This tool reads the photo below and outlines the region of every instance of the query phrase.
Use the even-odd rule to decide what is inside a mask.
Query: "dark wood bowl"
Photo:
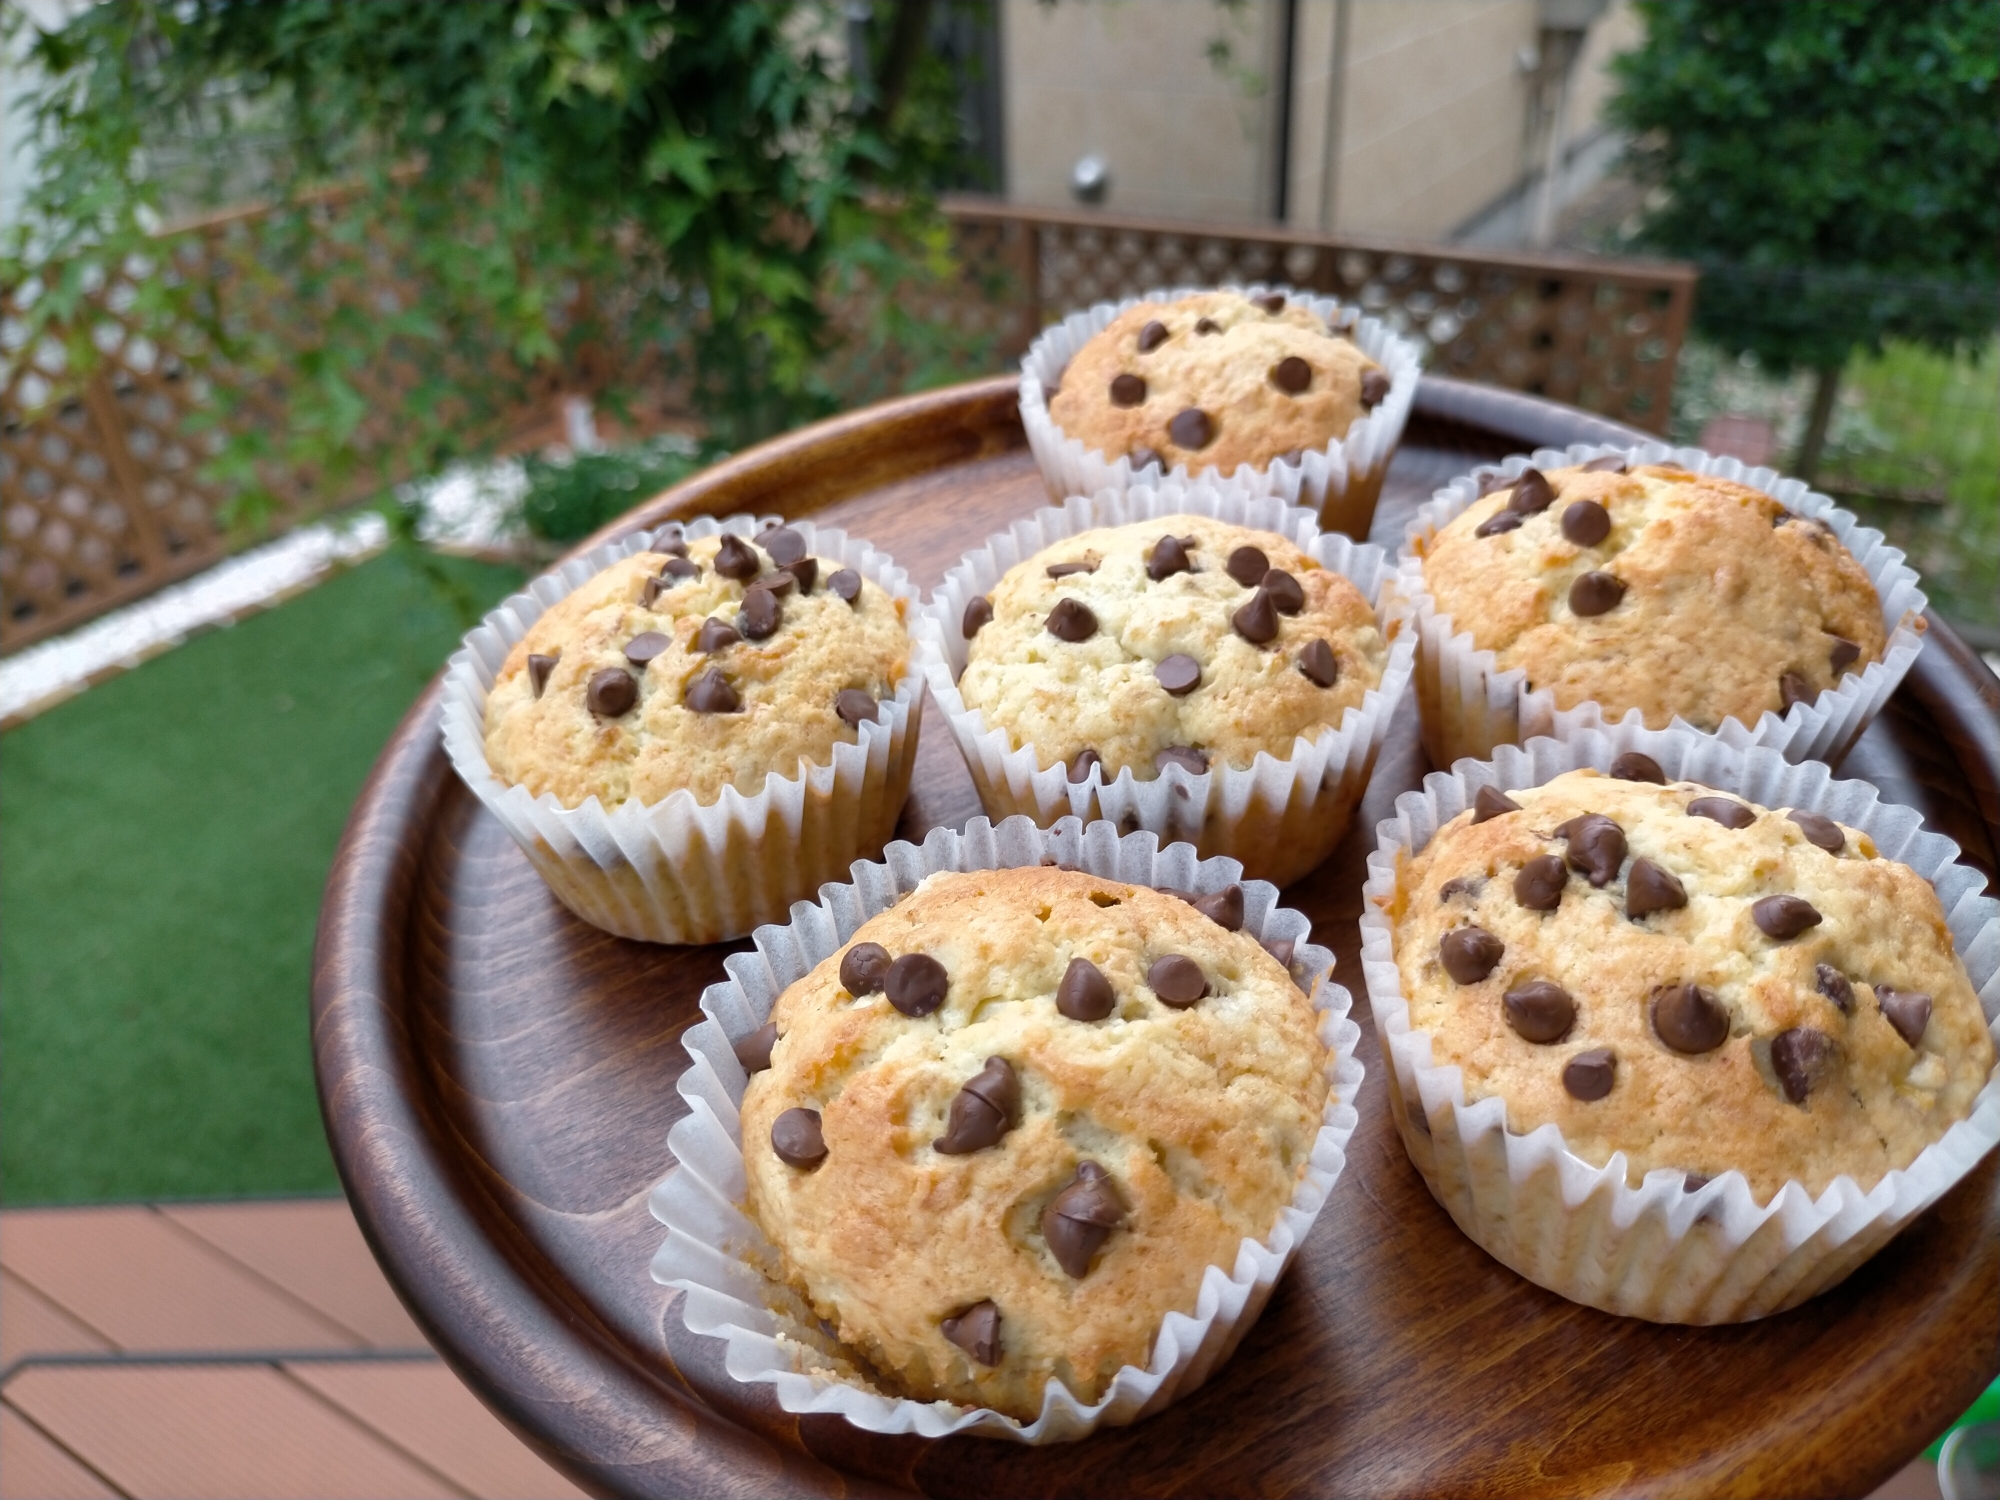
[[[610,1494],[1222,1495],[1851,1494],[1868,1492],[1943,1428],[2000,1368],[2000,1161],[1990,1160],[1844,1285],[1790,1313],[1751,1325],[1697,1330],[1621,1319],[1571,1304],[1515,1276],[1465,1239],[1427,1193],[1387,1122],[1381,1054],[1364,1019],[1362,1120],[1333,1203],[1232,1362],[1170,1413],[1075,1444],[1029,1449],[990,1440],[878,1438],[833,1417],[793,1417],[722,1371],[718,1343],[688,1335],[647,1268],[663,1232],[646,1211],[647,1192],[667,1169],[686,1028],[731,946],[673,949],[615,939],[569,916],[448,768],[438,739],[435,683],[396,731],[356,805],[330,875],[316,954],[312,1035],[332,1149],[358,1217],[388,1275],[444,1357],[499,1414],[581,1483]],[[887,548],[926,589],[986,533],[1046,502],[1016,414],[1014,379],[998,378],[888,403],[767,443],[637,508],[603,536],[703,512],[767,511],[836,522]],[[1842,768],[1921,812],[1991,878],[2000,819],[2000,681],[1937,620],[1912,675]],[[1472,463],[1540,445],[1644,436],[1551,402],[1427,379],[1386,488],[1374,538],[1393,547],[1411,507]],[[1359,890],[1375,823],[1426,769],[1406,699],[1353,829],[1327,864],[1286,892],[1338,954],[1337,976],[1357,991]],[[910,838],[981,811],[948,729],[933,719],[900,832]]]

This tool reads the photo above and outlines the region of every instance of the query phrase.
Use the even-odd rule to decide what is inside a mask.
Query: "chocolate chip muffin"
[[[1354,421],[1388,397],[1389,373],[1308,307],[1279,293],[1250,297],[1235,291],[1211,291],[1168,302],[1143,302],[1124,311],[1078,350],[1049,399],[1049,416],[1063,432],[1111,458],[1128,455],[1135,470],[1157,461],[1167,472],[1184,463],[1192,473],[1215,467],[1226,475],[1245,463],[1261,470],[1273,460],[1343,439]]]
[[[1041,766],[1068,765],[1071,782],[1086,781],[1095,767],[1107,784],[1128,768],[1143,781],[1176,764],[1196,774],[1212,767],[1250,767],[1259,752],[1289,758],[1295,741],[1334,726],[1381,681],[1388,651],[1371,605],[1352,584],[1279,535],[1188,514],[1079,533],[1017,564],[964,612],[969,661],[957,685],[966,705],[1037,753]]]
[[[1880,598],[1868,573],[1822,520],[1791,514],[1773,497],[1743,484],[1658,464],[1630,469],[1616,456],[1544,474],[1536,470],[1478,499],[1422,548],[1422,578],[1440,610],[1504,671],[1524,669],[1530,689],[1550,691],[1559,711],[1594,701],[1613,720],[1636,708],[1650,727],[1663,728],[1676,716],[1709,733],[1731,718],[1753,727],[1766,711],[1783,714],[1882,658],[1886,640]]]
[[[852,569],[809,555],[800,533],[788,527],[764,530],[751,541],[733,534],[657,541],[654,549],[615,562],[548,609],[509,653],[486,700],[484,748],[496,777],[574,808],[593,796],[608,809],[629,801],[650,805],[684,789],[705,805],[731,787],[748,796],[762,791],[767,773],[796,778],[807,764],[826,764],[836,742],[852,742],[909,669],[904,603]]]
[[[892,1396],[961,1402],[1033,1421],[1051,1378],[1092,1404],[1123,1365],[1146,1366],[1165,1314],[1192,1311],[1207,1266],[1233,1267],[1242,1240],[1268,1236],[1305,1173],[1326,1105],[1326,1054],[1310,1004],[1282,965],[1241,928],[1241,891],[1234,887],[1204,902],[1047,866],[933,876],[779,996],[767,1028],[737,1048],[751,1075],[740,1112],[749,1212],[782,1257],[782,1272]]]
[[[1843,1173],[1867,1191],[1965,1118],[1995,1062],[1988,1028],[1932,887],[1909,867],[1880,856],[1866,835],[1808,811],[1768,809],[1690,782],[1669,783],[1645,756],[1625,756],[1609,777],[1584,769],[1505,795],[1490,787],[1400,868],[1391,909],[1395,957],[1413,1028],[1429,1034],[1435,1063],[1460,1067],[1468,1100],[1502,1097],[1512,1133],[1557,1125],[1570,1151],[1598,1167],[1623,1151],[1634,1186],[1655,1169],[1682,1171],[1691,1190],[1729,1169],[1742,1172],[1760,1204],[1794,1180],[1816,1195]]]

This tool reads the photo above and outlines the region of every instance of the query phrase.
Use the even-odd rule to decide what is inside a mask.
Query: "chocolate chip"
[[[891,955],[878,943],[864,942],[853,945],[844,955],[837,971],[841,986],[852,996],[858,998],[874,993],[882,987],[884,978],[892,963]]]
[[[1487,978],[1504,955],[1505,945],[1499,937],[1477,926],[1469,925],[1453,929],[1442,938],[1439,945],[1440,962],[1449,976],[1460,985],[1476,984]]]
[[[1188,900],[1195,909],[1226,930],[1233,932],[1241,929],[1244,919],[1244,894],[1241,886],[1233,883],[1220,891],[1204,895],[1191,895]]]
[[[856,603],[862,593],[862,580],[858,572],[847,568],[842,568],[834,572],[828,579],[828,589],[838,597],[851,605]]]
[[[1331,688],[1338,681],[1339,669],[1338,659],[1329,644],[1323,639],[1313,639],[1301,649],[1298,660],[1299,670],[1319,688]]]
[[[782,622],[782,607],[777,595],[767,588],[758,586],[746,590],[739,616],[739,626],[744,636],[751,640],[763,640],[774,634]]]
[[[1087,958],[1077,957],[1070,961],[1057,988],[1055,1002],[1059,1013],[1070,1019],[1087,1023],[1099,1021],[1110,1015],[1117,1000],[1110,982],[1098,967]]]
[[[1478,875],[1456,876],[1446,882],[1439,890],[1439,904],[1446,904],[1461,895],[1474,900],[1482,893],[1486,883],[1486,877]]]
[[[1835,674],[1840,675],[1860,657],[1861,649],[1857,643],[1841,638],[1835,637],[1830,656],[1830,664]]]
[[[1301,612],[1305,604],[1305,596],[1302,586],[1292,574],[1282,569],[1272,568],[1263,575],[1259,586],[1269,594],[1276,609],[1281,615],[1294,616]]]
[[[1730,1027],[1730,1015],[1711,992],[1691,983],[1658,987],[1653,994],[1651,1013],[1653,1029],[1666,1046],[1683,1055],[1698,1055],[1714,1050],[1727,1039]]]
[[[1157,466],[1164,472],[1169,467],[1163,457],[1152,447],[1145,445],[1136,445],[1130,449],[1127,456],[1128,462],[1135,475],[1150,466]]]
[[[1568,991],[1551,981],[1538,979],[1509,990],[1502,997],[1504,1015],[1510,1027],[1525,1040],[1539,1045],[1560,1042],[1571,1031],[1575,1018],[1575,1001]]]
[[[1482,785],[1475,794],[1473,824],[1480,824],[1494,817],[1521,810],[1521,805],[1492,785]]]
[[[1247,602],[1232,613],[1231,622],[1234,632],[1253,645],[1264,645],[1277,637],[1280,627],[1278,612],[1269,593],[1259,587]]]
[[[821,1117],[818,1111],[802,1108],[791,1108],[783,1112],[774,1120],[770,1134],[773,1150],[780,1160],[791,1166],[804,1169],[816,1168],[825,1158],[828,1152],[823,1138]]]
[[[1207,317],[1202,317],[1196,323],[1194,332],[1199,335],[1208,335],[1222,332],[1220,325],[1212,319]]]
[[[819,564],[819,559],[812,557],[805,557],[783,565],[783,570],[797,580],[801,596],[810,594],[817,579]]]
[[[1805,676],[1796,672],[1784,672],[1780,678],[1780,694],[1782,711],[1787,712],[1794,706],[1801,703],[1810,705],[1817,701],[1818,691]]]
[[[1510,487],[1511,481],[1498,471],[1490,470],[1475,474],[1477,486],[1477,498],[1483,498],[1491,493]]]
[[[1109,390],[1110,398],[1114,406],[1125,408],[1138,406],[1146,400],[1147,384],[1143,378],[1131,373],[1121,373],[1111,380]]]
[[[781,598],[792,590],[796,584],[796,576],[785,569],[760,577],[752,587],[767,591],[777,597]]]
[[[1194,960],[1178,954],[1169,954],[1156,959],[1147,970],[1147,982],[1162,1002],[1173,1008],[1186,1008],[1196,1003],[1209,993],[1209,986],[1199,966]]]
[[[1616,779],[1665,785],[1666,777],[1658,762],[1651,757],[1640,752],[1623,752],[1611,762],[1608,775]]]
[[[852,727],[857,727],[864,722],[873,722],[876,718],[879,705],[875,698],[864,690],[850,688],[839,691],[834,701],[835,714],[845,723]]]
[[[1089,639],[1097,632],[1098,622],[1093,612],[1080,601],[1066,596],[1058,601],[1047,617],[1045,623],[1047,630],[1061,640],[1078,644]]]
[[[900,956],[890,965],[883,979],[883,992],[893,1007],[907,1016],[920,1017],[932,1013],[944,1002],[949,986],[949,975],[940,962],[926,954],[912,953]]]
[[[1878,984],[1873,987],[1878,1006],[1883,1016],[1910,1047],[1918,1048],[1933,1010],[1933,999],[1928,993],[1901,990]]]
[[[1163,772],[1170,767],[1177,766],[1194,775],[1199,775],[1208,771],[1208,757],[1201,749],[1191,746],[1170,746],[1155,752],[1154,759],[1156,770]]]
[[[763,563],[752,546],[735,534],[724,535],[714,562],[715,570],[724,577],[743,582],[753,579],[762,571]]]
[[[962,1086],[949,1107],[946,1133],[933,1142],[933,1150],[946,1155],[968,1154],[995,1145],[1013,1126],[1019,1113],[1020,1087],[1015,1071],[1003,1057],[988,1057],[982,1069]]]
[[[1270,369],[1269,378],[1276,387],[1287,394],[1298,395],[1309,388],[1312,378],[1312,366],[1304,359],[1297,356],[1287,356]]]
[[[1540,470],[1531,467],[1527,469],[1514,481],[1508,505],[1510,509],[1522,515],[1538,514],[1548,509],[1555,499],[1554,489]]]
[[[989,1299],[977,1303],[957,1314],[943,1319],[940,1324],[940,1331],[949,1342],[960,1348],[978,1363],[990,1367],[1000,1364],[1000,1315],[995,1304]]]
[[[1081,784],[1088,781],[1092,770],[1102,766],[1102,757],[1096,749],[1086,747],[1078,752],[1070,761],[1067,768],[1067,780],[1073,784]]]
[[[1096,571],[1098,564],[1093,561],[1074,561],[1049,565],[1046,569],[1047,576],[1054,580],[1080,574],[1090,574]]]
[[[689,551],[687,543],[680,535],[662,535],[651,543],[648,550],[653,553],[687,558]]]
[[[1839,854],[1845,847],[1845,834],[1836,822],[1819,814],[1803,810],[1794,809],[1787,813],[1787,818],[1800,828],[1808,842],[1830,853]]]
[[[1177,537],[1170,535],[1160,538],[1149,554],[1145,570],[1150,580],[1157,582],[1175,574],[1192,571],[1192,565],[1185,548]]]
[[[605,717],[618,717],[630,711],[636,703],[638,695],[638,682],[628,671],[616,668],[605,668],[593,674],[588,681],[586,698],[589,709],[595,714]]]
[[[746,1073],[751,1074],[768,1069],[771,1065],[771,1054],[779,1034],[775,1022],[768,1022],[763,1026],[732,1044],[734,1054]]]
[[[1502,508],[1477,526],[1474,531],[1475,537],[1484,538],[1513,531],[1524,524],[1524,517],[1517,512]]]
[[[1793,895],[1775,895],[1757,900],[1752,907],[1753,920],[1759,929],[1774,940],[1783,941],[1791,939],[1821,923],[1822,915],[1808,902]]]
[[[689,710],[699,713],[712,713],[727,714],[741,711],[742,703],[738,693],[719,669],[711,668],[690,683],[684,694],[684,704]]]
[[[763,532],[757,540],[776,565],[782,567],[800,561],[806,554],[806,543],[799,533],[788,527],[780,527]]]
[[[660,577],[681,581],[699,578],[702,570],[700,565],[685,557],[674,557],[664,565]]]
[[[1565,1091],[1581,1102],[1594,1102],[1607,1096],[1611,1091],[1615,1078],[1615,1055],[1608,1049],[1598,1048],[1579,1053],[1572,1057],[1563,1069],[1562,1080]]]
[[[1802,1104],[1825,1074],[1836,1057],[1838,1049],[1832,1038],[1817,1030],[1809,1028],[1793,1028],[1778,1033],[1771,1041],[1770,1060],[1788,1101],[1794,1104]]]
[[[1844,1014],[1852,1014],[1854,995],[1851,983],[1837,968],[1825,963],[1818,963],[1815,967],[1815,989],[1830,1001]]]
[[[1214,438],[1214,423],[1207,413],[1197,408],[1187,408],[1176,414],[1168,423],[1168,436],[1175,445],[1188,450],[1198,450],[1207,446]]]
[[[1041,1224],[1044,1238],[1059,1265],[1070,1277],[1079,1279],[1088,1273],[1094,1258],[1113,1230],[1122,1227],[1126,1212],[1102,1167],[1092,1161],[1081,1162],[1071,1182],[1062,1189],[1043,1213]]]
[[[1612,526],[1608,512],[1602,505],[1590,500],[1580,500],[1569,505],[1562,514],[1560,525],[1564,536],[1578,547],[1594,547],[1607,537]]]
[[[664,633],[649,631],[640,634],[627,643],[623,654],[633,666],[642,668],[669,648],[671,642]]]
[[[1271,569],[1267,555],[1260,549],[1253,546],[1242,546],[1233,550],[1225,565],[1225,570],[1234,581],[1246,588],[1255,588]]]
[[[1627,842],[1622,828],[1608,816],[1592,813],[1573,818],[1555,829],[1556,836],[1567,839],[1569,864],[1586,875],[1593,886],[1602,887],[1616,876],[1627,852]]]
[[[741,640],[741,635],[732,625],[721,619],[712,617],[705,619],[697,635],[695,643],[697,650],[705,654],[714,654]]]
[[[1270,293],[1252,299],[1253,303],[1269,314],[1274,316],[1282,313],[1288,304],[1284,294]]]
[[[1569,604],[1574,614],[1583,617],[1593,617],[1607,613],[1621,601],[1627,586],[1622,580],[1607,572],[1595,570],[1582,574],[1574,580],[1569,591]]]
[[[642,587],[640,602],[642,608],[651,609],[655,607],[660,596],[679,581],[663,577],[646,578]]]
[[[1628,460],[1624,455],[1612,454],[1590,460],[1579,466],[1579,472],[1598,472],[1621,473],[1626,472]]]
[[[553,655],[529,654],[526,664],[533,697],[539,699],[553,670],[560,660],[560,653]]]
[[[962,637],[969,641],[995,616],[989,597],[978,595],[969,600],[964,609],[961,620]]]
[[[1658,911],[1682,909],[1688,904],[1684,884],[1675,876],[1645,857],[1634,860],[1627,877],[1626,915],[1634,921]]]
[[[1150,320],[1139,330],[1136,347],[1139,353],[1148,353],[1160,346],[1169,338],[1169,332],[1165,325],[1158,320]]]
[[[1363,408],[1371,410],[1382,402],[1390,392],[1391,382],[1386,372],[1377,369],[1364,372],[1360,382],[1360,401]]]
[[[1513,885],[1516,901],[1524,908],[1537,911],[1552,911],[1558,909],[1568,878],[1568,871],[1562,857],[1552,854],[1544,854],[1529,860],[1516,876]]]
[[[1707,818],[1733,830],[1739,830],[1749,826],[1756,820],[1756,813],[1745,804],[1724,797],[1701,797],[1690,802],[1686,810],[1689,815]]]
[[[1199,687],[1202,679],[1201,664],[1194,657],[1181,653],[1174,653],[1155,665],[1155,676],[1160,686],[1170,695],[1178,697],[1187,695]]]

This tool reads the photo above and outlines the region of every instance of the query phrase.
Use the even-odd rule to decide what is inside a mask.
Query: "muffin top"
[[[1206,1266],[1233,1267],[1242,1239],[1268,1236],[1307,1168],[1329,1090],[1315,1012],[1283,966],[1241,927],[1240,888],[1204,902],[1220,921],[1170,893],[1045,866],[933,876],[779,996],[767,1030],[737,1047],[754,1070],[741,1114],[749,1212],[782,1256],[782,1272],[892,1394],[980,1405],[1033,1421],[1052,1376],[1090,1404],[1124,1364],[1146,1367],[1164,1315],[1192,1311]]]
[[[498,779],[575,807],[594,795],[607,808],[632,800],[650,805],[684,789],[705,805],[732,786],[745,795],[761,792],[768,773],[797,777],[803,763],[829,764],[834,744],[853,741],[908,669],[905,602],[838,562],[809,556],[799,533],[788,527],[761,532],[752,543],[728,534],[693,540],[665,539],[606,568],[545,611],[508,655],[487,698],[484,749]]]
[[[1524,668],[1531,688],[1551,690],[1559,710],[1594,700],[1615,720],[1636,707],[1649,727],[1665,727],[1675,715],[1708,732],[1732,717],[1753,726],[1766,710],[1783,714],[1881,657],[1885,643],[1879,596],[1868,574],[1824,522],[1791,514],[1771,496],[1745,485],[1660,464],[1625,471],[1616,457],[1542,474],[1530,469],[1514,484],[1483,496],[1438,533],[1422,553],[1424,581],[1456,630],[1469,631],[1478,649],[1495,651],[1501,670]]]
[[[1396,960],[1413,1027],[1431,1034],[1434,1061],[1461,1067],[1468,1099],[1501,1096],[1515,1134],[1553,1122],[1574,1154],[1600,1167],[1623,1150],[1633,1184],[1655,1168],[1684,1171],[1693,1185],[1735,1168],[1762,1203],[1793,1179],[1816,1195],[1843,1173],[1867,1190],[1966,1117],[1994,1062],[1992,1038],[1933,889],[1915,870],[1879,855],[1866,835],[1811,813],[1766,809],[1697,784],[1623,780],[1582,769],[1502,797],[1491,788],[1401,866],[1391,909]],[[1656,764],[1627,757],[1613,767],[1629,776],[1658,776]]]
[[[1128,767],[1142,780],[1177,762],[1197,773],[1211,765],[1247,768],[1261,751],[1288,758],[1295,739],[1334,725],[1381,680],[1388,651],[1371,607],[1354,585],[1280,536],[1189,514],[1083,532],[1037,553],[1008,571],[983,602],[975,600],[965,614],[969,660],[958,687],[967,705],[1035,751],[1042,767],[1066,763],[1078,782],[1098,763],[1107,782]]]
[[[1122,313],[1076,352],[1049,398],[1050,417],[1062,431],[1110,457],[1129,456],[1135,469],[1157,460],[1167,472],[1184,462],[1193,473],[1215,466],[1227,475],[1244,463],[1257,467],[1344,438],[1353,421],[1386,398],[1390,380],[1381,367],[1305,305],[1274,294],[1252,298],[1236,291],[1212,291],[1174,301],[1140,303]]]

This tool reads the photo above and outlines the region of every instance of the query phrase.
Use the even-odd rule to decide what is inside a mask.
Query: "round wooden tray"
[[[1361,1123],[1333,1202],[1234,1360],[1170,1414],[1064,1446],[872,1437],[833,1417],[794,1418],[723,1372],[716,1342],[688,1335],[647,1266],[662,1236],[645,1199],[667,1168],[684,1031],[731,947],[676,949],[619,941],[571,918],[449,770],[438,741],[435,683],[388,745],[352,814],[327,889],[315,962],[313,1034],[324,1114],[348,1195],[383,1266],[436,1346],[492,1407],[581,1483],[610,1494],[926,1493],[932,1495],[1866,1493],[1965,1408],[2000,1364],[2000,1162],[1992,1159],[1844,1285],[1789,1314],[1747,1326],[1697,1330],[1621,1320],[1569,1303],[1522,1280],[1469,1243],[1430,1198],[1387,1122],[1381,1057],[1363,1016]],[[763,445],[638,508],[613,533],[688,514],[757,511],[830,520],[887,548],[925,590],[986,533],[1046,502],[1018,421],[1011,377],[890,402]],[[2000,817],[2000,682],[1938,621],[1911,678],[1843,767],[1920,811],[1991,876]],[[1585,413],[1489,389],[1425,380],[1373,533],[1392,547],[1412,506],[1471,463],[1544,444],[1640,436]],[[1336,976],[1357,991],[1359,890],[1374,824],[1426,769],[1406,699],[1353,830],[1324,867],[1286,893],[1338,953]],[[981,811],[949,732],[933,720],[900,832],[913,838]]]

